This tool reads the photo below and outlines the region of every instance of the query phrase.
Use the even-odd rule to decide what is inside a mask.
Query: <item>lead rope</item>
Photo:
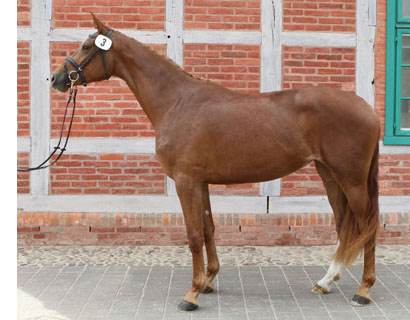
[[[71,81],[69,97],[65,109],[62,126],[61,128],[59,140],[57,146],[55,146],[53,151],[41,164],[36,167],[24,168],[17,168],[17,171],[22,172],[28,172],[43,169],[50,167],[56,163],[61,157],[66,149],[71,130],[75,112],[77,89],[74,85],[75,81]],[[66,138],[63,146],[61,149],[60,147],[64,130],[64,126],[66,119],[67,115],[68,107],[71,101],[73,99],[73,104],[70,122]],[[60,153],[57,155],[56,159],[47,165],[45,165],[52,157],[59,149]]]

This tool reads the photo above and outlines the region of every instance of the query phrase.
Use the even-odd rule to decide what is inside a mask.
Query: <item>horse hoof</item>
[[[214,291],[214,288],[210,286],[206,285],[208,286],[204,286],[206,287],[204,288],[202,293],[206,294],[211,293]]]
[[[370,304],[371,300],[368,298],[358,295],[355,294],[351,301],[351,303],[353,306],[360,307]]]
[[[328,294],[329,292],[329,291],[322,287],[317,284],[313,287],[312,292],[314,293],[322,295],[324,294]]]
[[[183,300],[179,303],[178,308],[178,310],[183,311],[193,311],[197,309],[198,307],[199,306],[185,300]]]

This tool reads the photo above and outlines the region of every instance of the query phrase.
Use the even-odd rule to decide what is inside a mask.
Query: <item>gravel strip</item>
[[[106,266],[191,266],[191,257],[188,246],[96,246],[68,247],[28,246],[26,247],[19,247],[17,256],[18,266],[79,266],[83,265]],[[241,266],[328,266],[336,246],[308,246],[264,247],[244,246],[240,247],[228,246],[217,247],[220,265]],[[376,263],[383,264],[410,264],[410,245],[378,245],[376,255]],[[363,259],[358,259],[356,264],[362,264]]]

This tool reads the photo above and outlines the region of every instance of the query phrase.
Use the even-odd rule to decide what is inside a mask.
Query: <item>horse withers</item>
[[[314,87],[259,94],[247,94],[234,92],[215,83],[198,79],[185,72],[171,61],[135,40],[117,31],[111,31],[92,14],[97,33],[89,37],[52,76],[52,88],[65,92],[73,81],[74,85],[100,81],[114,75],[124,80],[132,91],[155,128],[157,158],[166,174],[174,180],[182,208],[193,262],[193,275],[192,286],[179,305],[179,309],[189,311],[198,308],[198,294],[214,291],[213,280],[220,269],[214,239],[214,228],[209,197],[208,184],[226,184],[260,182],[276,179],[293,172],[313,161],[322,179],[334,214],[338,239],[338,246],[327,274],[314,286],[313,291],[320,294],[329,293],[331,283],[339,278],[343,266],[350,264],[364,251],[364,266],[362,282],[352,300],[352,304],[361,306],[370,303],[369,290],[375,282],[375,244],[378,228],[378,188],[377,184],[378,158],[379,121],[371,107],[362,99],[352,93],[325,87]],[[103,42],[96,43],[97,38],[101,39],[109,38],[112,43],[108,49]],[[204,243],[208,260],[207,271],[204,265],[203,247]]]

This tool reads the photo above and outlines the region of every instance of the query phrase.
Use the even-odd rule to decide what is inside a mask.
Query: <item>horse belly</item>
[[[291,173],[302,167],[311,161],[308,155],[303,152],[299,152],[297,147],[290,151],[280,148],[276,145],[269,147],[254,148],[239,152],[230,152],[230,148],[224,152],[219,153],[219,156],[211,157],[212,161],[208,161],[208,165],[206,169],[206,182],[216,184],[223,184],[244,183],[259,182],[271,180],[279,178]]]

